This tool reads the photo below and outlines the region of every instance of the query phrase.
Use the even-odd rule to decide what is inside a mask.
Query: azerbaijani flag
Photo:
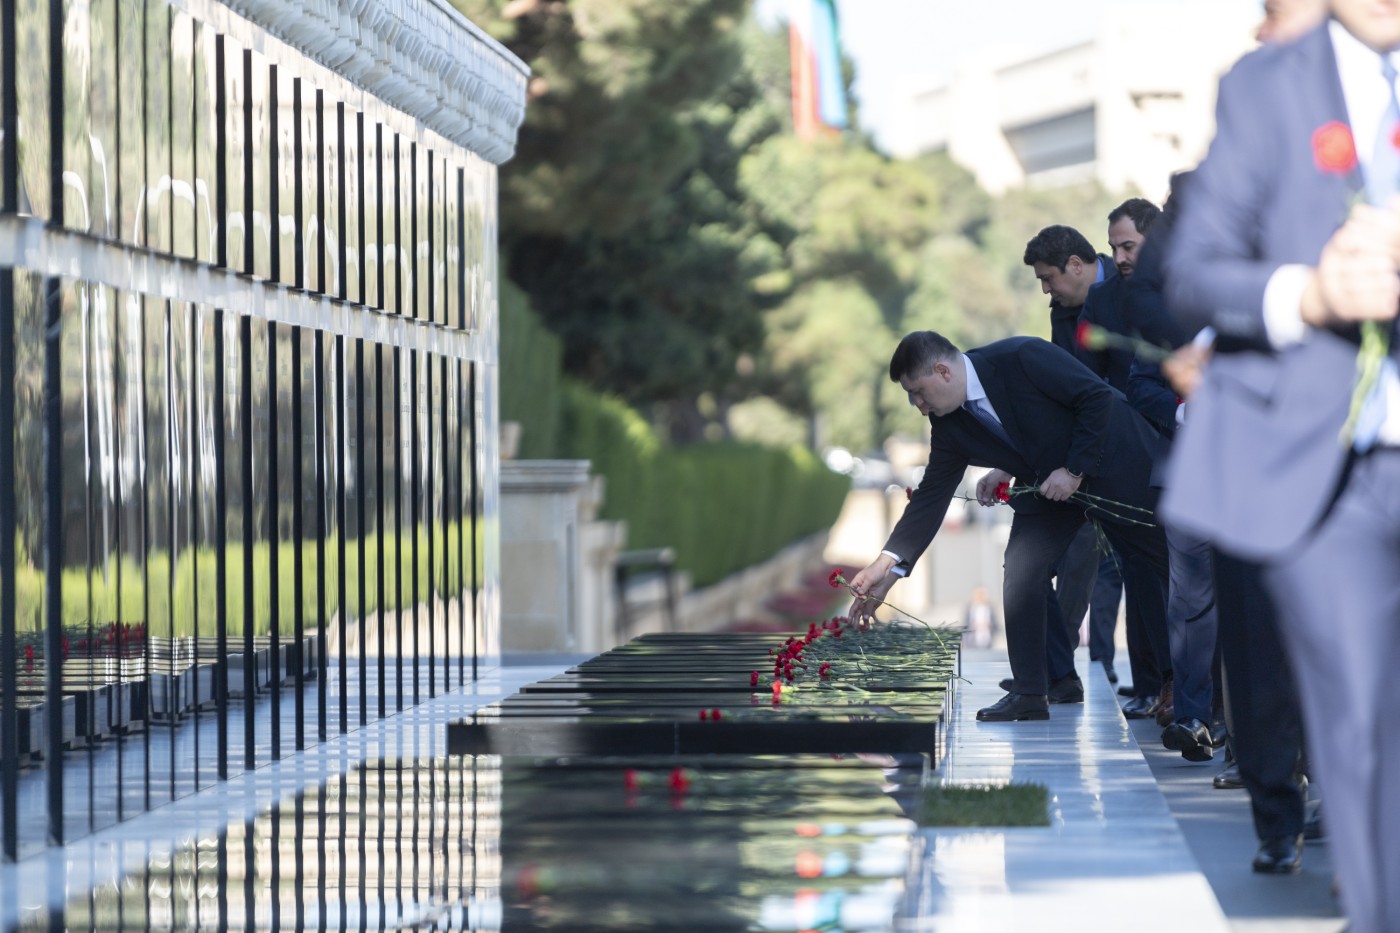
[[[847,108],[842,71],[834,0],[789,0],[789,12],[793,112],[795,131],[800,138],[814,138],[824,127],[843,128],[847,127]]]

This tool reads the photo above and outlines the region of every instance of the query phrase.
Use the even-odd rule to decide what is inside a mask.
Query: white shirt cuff
[[[894,560],[895,564],[899,564],[902,560],[900,556],[890,551],[886,550],[881,550],[881,555],[888,556]]]
[[[1305,334],[1305,325],[1301,317],[1301,300],[1312,272],[1310,267],[1299,264],[1282,265],[1271,274],[1265,289],[1263,301],[1263,318],[1265,330],[1271,345],[1277,349],[1302,341]]]

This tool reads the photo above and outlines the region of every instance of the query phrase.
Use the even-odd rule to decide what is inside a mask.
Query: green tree
[[[502,171],[502,237],[507,271],[526,291],[548,326],[563,339],[565,371],[628,401],[665,414],[670,436],[690,440],[704,435],[703,396],[730,399],[740,360],[763,347],[762,311],[774,300],[758,285],[781,265],[782,253],[746,215],[737,180],[742,153],[783,129],[781,113],[745,62],[747,0],[681,0],[660,5],[642,0],[584,0],[496,3],[456,0],[458,6],[534,68],[530,104],[516,159]]]

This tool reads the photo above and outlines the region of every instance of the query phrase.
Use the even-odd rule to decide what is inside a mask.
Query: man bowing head
[[[1166,539],[1151,517],[1157,494],[1149,482],[1158,435],[1116,392],[1068,352],[1040,338],[1015,337],[963,352],[935,331],[920,331],[905,335],[892,356],[888,373],[930,423],[930,454],[923,478],[879,556],[851,580],[857,595],[851,610],[851,618],[868,618],[896,581],[906,574],[931,541],[968,466],[993,468],[978,483],[977,498],[985,506],[998,505],[997,487],[1008,484],[1009,505],[1015,512],[1006,551],[1003,598],[1013,689],[1000,702],[978,712],[979,721],[1048,719],[1046,656],[1047,590],[1058,561],[1085,520],[1093,518],[1125,557],[1126,572],[1141,574],[1154,596],[1143,610],[1164,616],[1167,573]]]

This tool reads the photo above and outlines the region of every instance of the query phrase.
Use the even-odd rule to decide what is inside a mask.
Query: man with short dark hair
[[[923,553],[940,526],[955,491],[969,465],[994,467],[976,486],[979,503],[996,505],[996,487],[1003,475],[1017,487],[1034,487],[1010,497],[1013,519],[1005,557],[1004,618],[1013,683],[1005,698],[976,714],[982,722],[1048,719],[1045,643],[1047,626],[1046,590],[1057,563],[1089,515],[1098,520],[1110,542],[1157,581],[1163,596],[1169,568],[1163,531],[1150,522],[1157,494],[1149,482],[1158,436],[1116,391],[1061,349],[1039,338],[1013,337],[962,353],[938,333],[923,330],[905,336],[891,358],[889,376],[906,390],[910,403],[930,419],[930,456],[924,475],[879,557],[853,577],[852,618],[868,618],[889,589]],[[1166,610],[1161,598],[1154,609],[1159,616]]]
[[[1050,295],[1051,342],[1076,356],[1078,315],[1092,287],[1117,278],[1115,267],[1108,257],[1097,254],[1087,239],[1078,230],[1062,224],[1044,227],[1027,244],[1022,260],[1032,268],[1045,294]],[[1085,527],[1068,549],[1056,569],[1054,589],[1048,590],[1046,660],[1051,682],[1050,702],[1074,702],[1082,699],[1083,693],[1073,660],[1080,625],[1089,609],[1099,574],[1098,540],[1091,527]]]
[[[1087,239],[1076,229],[1062,225],[1053,225],[1044,228],[1028,242],[1023,255],[1023,262],[1032,268],[1043,292],[1051,297],[1051,341],[1072,354],[1076,352],[1076,333],[1080,311],[1093,285],[1117,277],[1116,267],[1109,257],[1098,255]]]
[[[1091,287],[1081,310],[1077,325],[1098,327],[1115,335],[1138,336],[1126,313],[1126,292],[1136,266],[1138,254],[1161,210],[1145,198],[1130,198],[1108,213],[1108,239],[1117,275]],[[1148,630],[1139,611],[1133,581],[1129,581],[1126,619],[1128,650],[1134,694],[1123,708],[1127,718],[1145,718],[1156,715],[1163,726],[1173,718],[1173,659],[1167,631]],[[1101,661],[1111,676],[1114,653],[1113,636],[1125,583],[1117,554],[1102,556],[1090,606],[1090,659]],[[1131,349],[1115,347],[1095,349],[1076,344],[1075,354],[1093,371],[1126,396],[1134,354]]]

